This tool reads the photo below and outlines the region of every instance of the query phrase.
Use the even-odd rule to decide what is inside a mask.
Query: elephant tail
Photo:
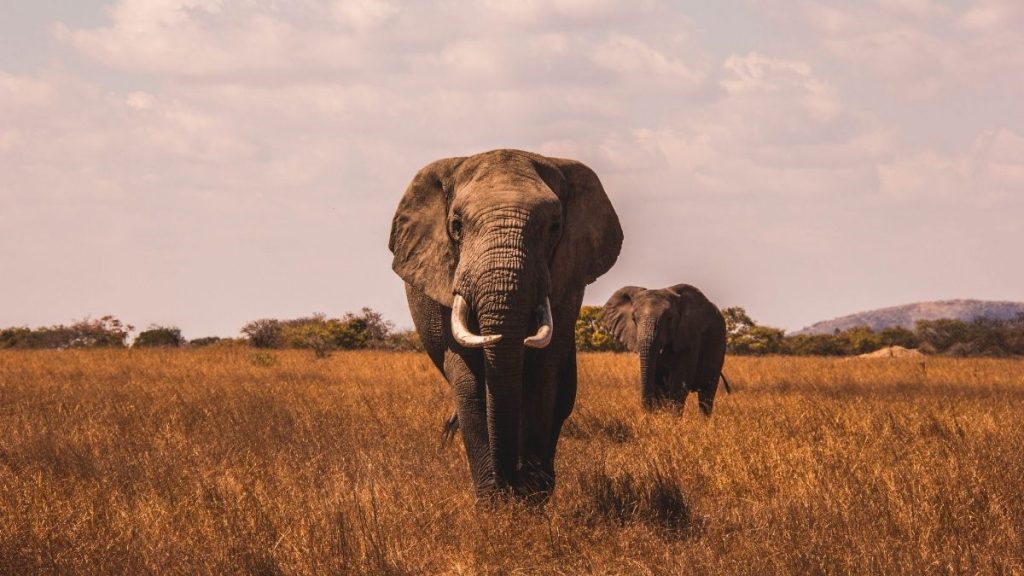
[[[444,448],[448,446],[454,437],[459,427],[458,412],[454,411],[444,424],[441,431],[440,448]]]
[[[723,381],[727,393],[730,394],[732,393],[731,387],[728,381],[725,376],[724,372],[720,374],[721,380]]]

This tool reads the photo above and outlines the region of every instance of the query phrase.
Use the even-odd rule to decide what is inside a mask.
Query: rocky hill
[[[793,334],[830,334],[837,330],[841,331],[857,326],[866,326],[876,331],[893,326],[900,326],[912,330],[917,320],[955,319],[969,321],[979,317],[985,317],[1005,320],[1014,318],[1019,314],[1024,314],[1024,302],[988,301],[958,299],[916,303],[861,312],[826,321],[819,322],[795,332]]]

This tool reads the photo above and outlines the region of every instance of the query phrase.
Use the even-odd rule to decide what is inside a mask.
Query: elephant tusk
[[[531,348],[545,348],[550,344],[552,336],[552,327],[553,321],[549,298],[545,297],[544,304],[538,308],[539,327],[535,335],[528,337],[524,340],[524,346]]]
[[[468,348],[480,348],[498,342],[502,338],[501,334],[484,336],[473,334],[469,329],[467,324],[468,318],[468,306],[462,295],[456,294],[452,309],[451,320],[451,329],[454,339],[462,346]]]

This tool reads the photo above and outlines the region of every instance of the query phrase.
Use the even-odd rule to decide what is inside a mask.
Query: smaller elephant
[[[666,404],[682,408],[689,391],[697,391],[700,410],[707,417],[711,416],[719,377],[725,380],[722,371],[726,346],[726,327],[724,318],[717,307],[699,290],[691,285],[681,284],[666,288],[650,290],[634,286],[626,286],[615,292],[604,306],[604,325],[626,348],[640,355],[640,387],[643,406],[647,409]]]

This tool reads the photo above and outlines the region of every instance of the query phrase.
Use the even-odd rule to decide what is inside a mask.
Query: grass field
[[[447,387],[423,354],[339,353],[320,361],[307,352],[261,352],[240,348],[185,351],[0,352],[0,574],[58,573],[91,574],[265,574],[386,573],[503,574],[1024,573],[1024,360],[843,360],[784,358],[727,358],[725,370],[734,386],[732,396],[720,391],[714,418],[702,422],[692,401],[683,415],[641,412],[636,385],[637,361],[631,355],[581,355],[579,398],[559,444],[557,495],[543,511],[506,503],[492,510],[475,508],[461,442],[439,451],[439,427],[451,408]]]

